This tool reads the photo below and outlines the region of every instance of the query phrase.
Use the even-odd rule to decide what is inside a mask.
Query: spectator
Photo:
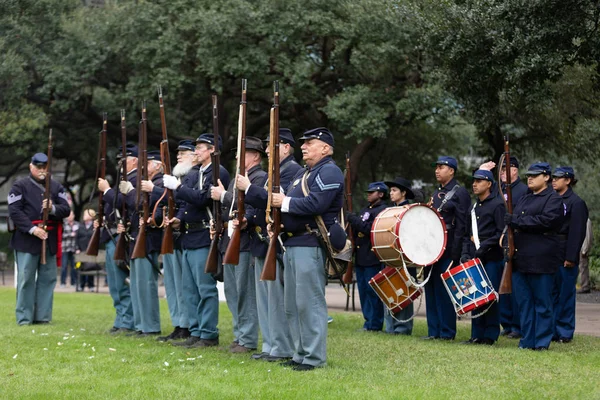
[[[70,275],[71,287],[77,286],[76,285],[77,278],[75,268],[75,261],[74,256],[77,249],[76,242],[77,231],[79,230],[79,223],[75,220],[73,211],[71,211],[68,217],[63,221],[62,244],[62,253],[61,280],[60,287],[63,288],[66,286],[67,271],[70,267]]]
[[[96,215],[95,211],[91,209],[85,209],[83,215],[83,221],[80,225],[77,236],[77,247],[76,254],[86,250],[94,230],[93,221]],[[90,291],[93,291],[94,285],[94,275],[80,275],[80,278],[77,290],[83,291],[86,285],[88,286]],[[85,272],[99,270],[102,268],[96,263],[85,262],[80,264],[80,272]]]

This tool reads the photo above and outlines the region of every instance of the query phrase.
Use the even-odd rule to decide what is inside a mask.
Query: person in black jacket
[[[30,175],[15,182],[11,188],[7,199],[9,215],[15,226],[10,245],[14,249],[18,272],[17,278],[16,320],[19,325],[26,325],[40,323],[49,323],[52,319],[53,294],[57,279],[57,257],[59,260],[62,220],[70,214],[70,208],[65,190],[57,181],[51,179],[49,202],[48,206],[44,197],[48,158],[46,154],[36,153],[32,158],[29,165]],[[42,224],[43,209],[47,206],[51,208],[45,228]],[[46,264],[41,264],[42,240],[46,240]]]
[[[474,258],[480,258],[493,289],[499,289],[504,263],[503,251],[499,243],[504,227],[504,215],[506,211],[503,199],[493,190],[494,184],[493,174],[486,170],[478,170],[474,172],[472,189],[477,198],[470,210],[467,227],[469,234],[465,236],[463,242],[463,254],[460,259],[462,263]],[[492,345],[497,341],[500,331],[499,303],[495,302],[473,313],[471,337],[465,344],[479,344]],[[486,311],[483,315],[474,318],[483,311]]]
[[[355,257],[354,268],[362,312],[365,321],[362,329],[366,331],[379,331],[383,328],[384,312],[384,307],[376,292],[370,287],[369,283],[370,279],[378,273],[382,269],[382,264],[372,250],[371,237],[371,228],[375,219],[380,212],[384,210],[387,206],[383,200],[387,192],[388,188],[383,182],[374,182],[369,184],[367,191],[367,201],[370,203],[357,214],[348,214],[346,218],[351,225],[354,238],[355,250]]]
[[[561,198],[549,185],[551,170],[550,164],[538,161],[530,166],[527,173],[530,192],[521,197],[512,213],[505,214],[505,223],[514,229],[515,250],[512,279],[513,293],[517,300],[520,314],[522,337],[519,344],[520,348],[539,350],[548,349],[553,335],[553,310],[552,291],[555,275],[562,260],[559,234],[564,218],[564,206]]]
[[[85,252],[93,234],[94,228],[93,221],[96,215],[95,211],[91,209],[86,209],[83,213],[83,222],[80,223],[76,238],[76,245],[77,247],[76,254],[80,254],[81,252]],[[94,288],[94,275],[80,275],[78,282],[78,290],[83,291],[87,283],[87,285],[91,292]],[[80,272],[100,270],[101,268],[97,263],[85,262],[78,267]]]
[[[554,291],[554,335],[553,340],[562,343],[567,343],[572,341],[575,328],[576,283],[579,270],[578,265],[581,248],[586,236],[586,228],[588,216],[588,210],[586,204],[572,189],[577,181],[572,167],[565,166],[556,168],[552,175],[552,185],[554,189],[561,197],[564,204],[565,218],[559,232],[562,259],[555,276]]]
[[[433,195],[431,204],[441,215],[445,221],[447,232],[447,243],[445,252],[440,259],[430,267],[432,276],[425,285],[426,306],[428,330],[428,335],[422,339],[428,340],[432,339],[453,340],[456,334],[456,315],[454,307],[441,278],[441,274],[446,271],[452,261],[454,266],[459,264],[461,255],[463,238],[466,233],[466,217],[468,208],[470,204],[470,196],[464,187],[459,186],[455,178],[455,172],[459,166],[455,157],[441,156],[431,165],[436,167],[435,171],[436,179],[439,185]]]

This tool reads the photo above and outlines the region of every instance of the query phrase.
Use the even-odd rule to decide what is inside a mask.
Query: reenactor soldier
[[[428,335],[423,339],[433,339],[454,340],[456,333],[456,316],[454,307],[441,278],[441,274],[446,271],[451,262],[455,265],[459,265],[462,248],[463,238],[466,233],[466,215],[470,202],[470,197],[466,189],[458,185],[455,176],[458,165],[456,158],[445,156],[441,156],[431,165],[436,167],[435,171],[436,179],[440,185],[434,193],[432,199],[432,205],[442,216],[445,222],[447,231],[447,243],[445,252],[440,259],[431,268],[431,277],[425,286],[427,320],[428,328]]]
[[[519,344],[520,348],[539,350],[547,350],[554,333],[552,295],[554,281],[559,265],[563,260],[563,254],[560,250],[560,239],[559,234],[564,218],[564,206],[561,198],[550,186],[551,166],[544,162],[538,162],[531,165],[527,171],[529,192],[522,196],[511,214],[505,214],[505,224],[510,225],[514,231],[515,253],[512,277],[513,292],[518,304],[521,323],[522,337]]]
[[[250,205],[245,211],[245,224],[241,227],[239,264],[235,265],[231,264],[224,264],[223,268],[225,297],[233,318],[234,341],[230,350],[234,353],[245,353],[256,349],[258,345],[258,324],[254,262],[253,258],[254,254],[264,256],[266,249],[261,243],[254,243],[250,236],[247,224],[254,211]],[[261,139],[247,135],[245,142],[245,160],[238,160],[245,163],[245,170],[251,183],[263,187],[268,175],[261,167],[262,156],[265,155]],[[237,210],[238,191],[235,187],[235,180],[231,180],[227,191],[222,184],[211,188],[211,196],[213,200],[220,200],[222,207],[222,216],[225,221],[230,219],[230,210]],[[224,254],[228,246],[230,237],[227,233],[220,242],[221,249]],[[229,232],[233,230],[234,224],[238,222],[237,218],[229,221],[231,225]]]
[[[370,286],[368,281],[382,269],[382,264],[372,250],[371,239],[371,228],[376,216],[388,206],[383,202],[389,187],[383,182],[371,182],[367,189],[367,200],[369,204],[357,214],[347,214],[346,219],[351,224],[355,247],[355,258],[354,267],[359,295],[364,321],[362,329],[366,331],[382,331],[384,315],[384,307],[376,292]]]
[[[11,188],[7,199],[9,215],[15,227],[10,244],[15,251],[15,258],[17,265],[17,283],[16,320],[19,325],[49,323],[52,319],[53,295],[57,279],[57,256],[60,261],[62,220],[68,216],[71,211],[65,189],[56,180],[51,180],[48,204],[44,197],[46,191],[45,182],[47,178],[48,158],[46,154],[36,153],[32,158],[29,167],[30,175],[15,182]],[[49,217],[45,227],[41,226],[43,209],[50,207]],[[41,264],[42,240],[46,240],[46,264]]]
[[[504,259],[503,250],[499,243],[504,227],[504,215],[506,211],[503,199],[494,191],[495,182],[491,171],[485,170],[478,170],[474,172],[472,189],[477,198],[470,210],[467,226],[470,234],[464,237],[461,262],[465,262],[474,258],[480,259],[493,288],[499,288],[504,266]],[[483,311],[477,311],[473,313],[471,337],[465,344],[478,344],[493,345],[498,339],[500,332],[500,326],[499,307],[496,301],[484,310],[484,315],[476,316]]]
[[[335,164],[332,158],[334,146],[334,136],[327,128],[318,128],[306,131],[301,138],[304,142],[301,148],[307,167],[296,174],[285,193],[273,193],[272,206],[281,208],[285,239],[284,270],[285,285],[284,289],[285,307],[295,347],[293,358],[283,364],[299,371],[307,371],[326,364],[327,314],[327,305],[325,299],[325,287],[327,280],[325,265],[327,249],[321,245],[320,241],[327,241],[318,230],[317,217],[321,217],[327,230],[331,231],[331,227],[337,224],[337,216],[342,208],[343,200],[344,179],[342,171]],[[340,238],[331,238],[331,242],[339,242]]]
[[[190,336],[189,329],[189,324],[185,308],[183,288],[182,261],[181,234],[179,230],[174,230],[173,235],[174,249],[172,254],[163,254],[163,278],[170,317],[174,329],[169,335],[157,337],[157,340],[163,342],[180,339],[186,339]],[[195,144],[190,140],[183,140],[179,142],[177,156],[177,163],[173,169],[173,175],[179,179],[183,178],[193,167],[193,161],[195,157]],[[162,195],[162,190],[158,187],[154,187],[154,191],[159,190]],[[176,208],[179,209],[179,202],[176,202]]]
[[[581,248],[586,236],[586,226],[588,218],[588,209],[586,204],[572,189],[577,182],[572,166],[557,167],[552,174],[552,185],[554,189],[561,197],[564,204],[564,211],[565,217],[559,232],[562,259],[555,277],[554,290],[554,333],[553,340],[562,343],[567,343],[572,341],[575,328],[576,283],[579,270],[578,266]]]
[[[276,279],[272,281],[261,281],[260,277],[263,270],[268,244],[268,238],[266,226],[266,210],[268,198],[266,185],[251,184],[247,176],[238,175],[236,185],[237,189],[246,191],[246,203],[254,208],[254,213],[248,220],[250,235],[254,252],[256,294],[258,319],[262,337],[262,345],[261,352],[253,354],[251,358],[265,360],[270,362],[283,361],[291,358],[294,351],[289,325],[285,314],[284,305],[283,266],[279,259],[277,262]],[[281,127],[279,131],[280,187],[287,187],[293,178],[302,167],[295,160],[293,155],[295,143],[291,130]],[[269,135],[265,141],[266,154],[270,157],[268,144],[270,140]]]
[[[163,175],[164,186],[175,191],[176,198],[182,202],[176,217],[168,223],[173,223],[173,228],[182,230],[182,240],[183,256],[182,260],[184,297],[189,321],[190,336],[186,341],[173,343],[174,345],[188,347],[202,347],[217,346],[219,342],[218,319],[219,301],[215,278],[210,274],[204,272],[207,257],[210,244],[209,222],[210,218],[207,211],[213,207],[210,191],[212,168],[219,168],[220,179],[223,184],[229,186],[229,174],[223,166],[213,166],[211,160],[211,153],[215,151],[215,146],[223,147],[220,139],[218,144],[214,144],[214,135],[205,133],[199,136],[195,143],[196,158],[194,167],[183,178],[181,182],[176,177],[169,175]]]
[[[414,305],[412,302],[407,306],[395,314],[388,310],[385,311],[385,316],[386,332],[392,334],[411,335],[414,323],[412,319],[414,312]],[[402,177],[398,177],[393,181],[386,181],[385,183],[389,187],[390,195],[390,207],[394,207],[405,206],[409,204],[409,200],[413,200],[415,196],[411,188],[412,184],[411,181]],[[411,276],[416,279],[416,267],[407,267],[408,271]]]
[[[159,271],[158,258],[160,251],[162,235],[162,231],[158,226],[162,221],[162,209],[156,207],[157,214],[150,216],[150,220],[141,226],[146,230],[145,256],[131,259],[131,294],[134,319],[134,326],[135,332],[131,335],[146,336],[160,335],[160,315],[158,295],[158,275]],[[163,169],[159,151],[147,151],[147,168],[149,180],[142,180],[140,190],[147,193],[151,193],[148,206],[151,211],[161,198],[163,185],[162,181]],[[140,232],[140,225],[139,221],[143,216],[138,217],[136,203],[131,201],[137,198],[133,185],[129,181],[119,185],[121,192],[127,196],[131,222],[131,236],[138,239]],[[153,192],[155,187],[159,190]]]
[[[512,294],[502,294],[499,301],[500,313],[500,321],[503,329],[500,334],[510,338],[517,339],[521,337],[520,325],[518,308],[516,300]],[[514,208],[521,197],[528,192],[528,186],[522,181],[519,175],[519,160],[511,154],[509,171],[511,180],[511,187],[512,207]],[[507,176],[506,159],[502,165],[500,175],[502,192],[507,200],[506,189],[506,180]],[[496,166],[495,162],[491,161],[479,166],[483,170],[491,170]]]
[[[130,333],[134,330],[133,309],[131,303],[131,295],[129,283],[129,273],[124,265],[128,262],[122,261],[123,267],[119,267],[114,259],[116,246],[117,222],[124,216],[120,216],[121,204],[125,197],[116,189],[112,189],[107,180],[99,178],[97,185],[99,190],[103,192],[104,224],[102,228],[101,241],[105,247],[105,265],[109,290],[116,313],[113,326],[108,332],[113,333]],[[127,174],[126,179],[132,186],[136,184],[137,176],[138,150],[137,146],[132,144],[126,144],[126,159],[122,161],[122,146],[117,153],[117,158],[120,163],[125,162]],[[98,221],[94,222],[97,227]]]

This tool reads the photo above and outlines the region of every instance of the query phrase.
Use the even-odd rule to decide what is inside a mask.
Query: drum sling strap
[[[328,263],[325,263],[325,271],[329,276],[327,264],[333,269],[337,279],[339,279],[340,283],[345,290],[348,296],[350,296],[348,289],[342,278],[344,271],[343,267],[339,265],[334,256],[335,252],[331,244],[326,226],[323,219],[320,215],[316,215],[315,218],[319,232],[315,232],[321,246],[324,250],[327,258]],[[310,192],[308,186],[307,180],[309,173],[308,169],[302,177],[301,186],[305,198]],[[311,231],[309,227],[307,226],[307,230]]]

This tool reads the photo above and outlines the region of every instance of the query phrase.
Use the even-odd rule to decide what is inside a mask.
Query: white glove
[[[130,182],[126,181],[121,181],[119,184],[119,190],[122,194],[127,195],[130,191],[134,190],[133,186]]]
[[[181,184],[179,180],[174,176],[165,174],[164,176],[163,174],[163,183],[164,187],[165,187],[172,190],[176,190],[180,185]]]

